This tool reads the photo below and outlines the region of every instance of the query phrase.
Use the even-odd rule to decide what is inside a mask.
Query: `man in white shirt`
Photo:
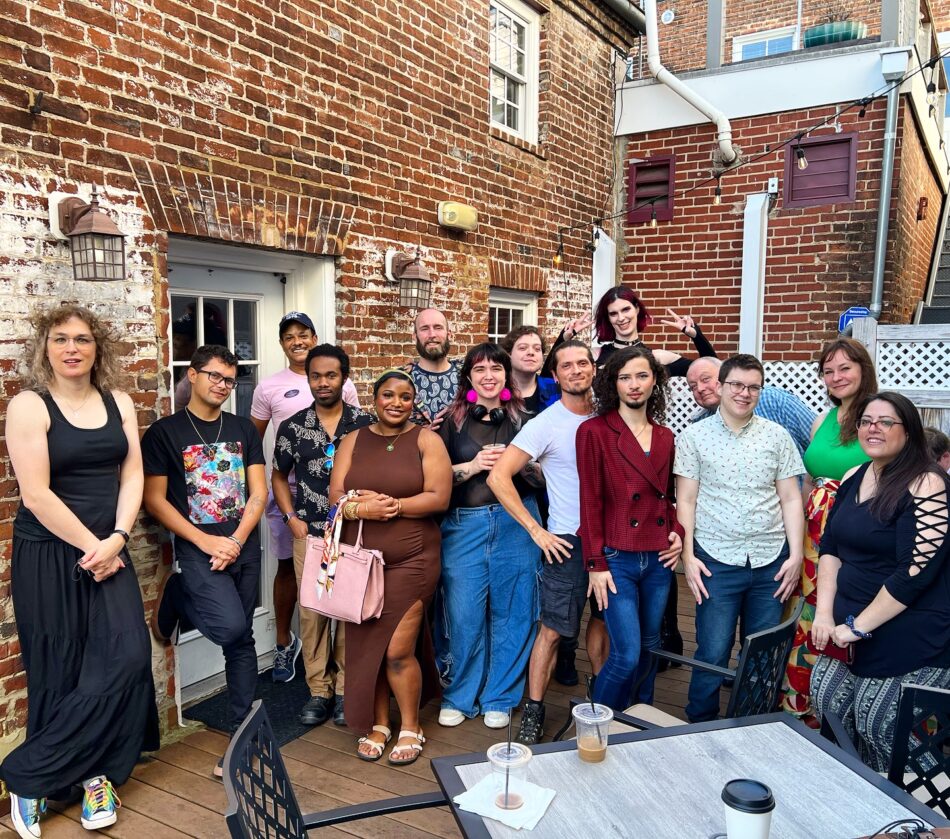
[[[545,711],[543,702],[560,639],[576,637],[587,597],[588,575],[583,563],[580,540],[576,534],[580,524],[579,486],[575,440],[577,427],[593,414],[591,389],[595,368],[589,347],[575,339],[563,343],[552,352],[553,374],[561,389],[561,399],[525,425],[507,448],[488,476],[488,485],[511,516],[525,528],[542,551],[544,559],[542,574],[540,627],[530,658],[528,672],[528,698],[522,716],[517,740],[530,745],[538,742],[543,734]],[[549,500],[548,529],[542,528],[525,508],[513,482],[513,476],[529,466],[535,460],[544,475]]]

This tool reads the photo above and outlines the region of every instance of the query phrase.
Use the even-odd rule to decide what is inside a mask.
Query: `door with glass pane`
[[[222,344],[232,350],[240,359],[237,376],[239,383],[230,396],[223,409],[249,418],[254,387],[262,377],[282,368],[285,362],[277,338],[277,327],[283,312],[284,287],[273,272],[243,270],[172,262],[170,266],[170,318],[169,333],[174,410],[183,409],[191,394],[186,372],[194,350],[203,344]],[[220,687],[224,665],[222,651],[194,630],[182,635],[179,647],[180,681],[185,701]],[[258,656],[263,656],[273,650],[275,640],[273,619],[272,582],[276,567],[276,558],[272,556],[266,525],[262,520],[260,536],[264,550],[260,592],[254,622],[254,634]]]

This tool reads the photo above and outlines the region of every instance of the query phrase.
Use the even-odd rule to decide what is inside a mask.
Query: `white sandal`
[[[392,738],[392,732],[388,727],[381,725],[373,725],[372,732],[382,733],[386,740],[381,744],[365,736],[358,739],[358,745],[367,744],[371,747],[373,753],[367,754],[358,750],[357,755],[360,759],[371,762],[378,761],[382,755],[385,748]]]
[[[406,730],[400,730],[397,740],[397,744],[394,747],[388,758],[388,764],[399,766],[408,765],[415,762],[423,750],[423,744],[427,741],[421,732]],[[407,759],[393,759],[393,752],[405,750],[412,750],[413,754]],[[399,744],[398,741],[404,738],[414,738],[417,742],[407,744]]]

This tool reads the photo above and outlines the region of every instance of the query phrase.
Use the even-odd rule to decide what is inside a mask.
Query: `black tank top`
[[[120,467],[128,452],[128,441],[122,428],[121,414],[111,392],[101,392],[107,415],[106,424],[94,429],[79,428],[69,423],[49,393],[41,394],[49,412],[50,424],[47,440],[50,469],[50,489],[97,538],[104,538],[113,530],[118,497]],[[14,522],[15,536],[32,541],[56,539],[40,522],[33,513],[21,504]]]

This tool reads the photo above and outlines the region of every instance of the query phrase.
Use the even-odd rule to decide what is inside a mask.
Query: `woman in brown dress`
[[[409,422],[416,394],[412,379],[403,370],[386,370],[373,386],[377,423],[345,436],[336,457],[330,484],[330,501],[335,504],[350,490],[358,491],[356,498],[345,502],[342,541],[352,544],[357,537],[358,519],[364,520],[363,546],[382,550],[385,563],[385,593],[381,618],[347,626],[346,650],[347,694],[345,714],[348,727],[370,732],[359,740],[358,757],[372,761],[378,760],[390,738],[390,696],[394,694],[400,715],[400,731],[388,761],[398,766],[416,761],[425,741],[419,722],[419,708],[437,695],[439,684],[425,608],[431,602],[440,573],[440,530],[432,516],[448,509],[453,475],[448,455],[439,435]]]

